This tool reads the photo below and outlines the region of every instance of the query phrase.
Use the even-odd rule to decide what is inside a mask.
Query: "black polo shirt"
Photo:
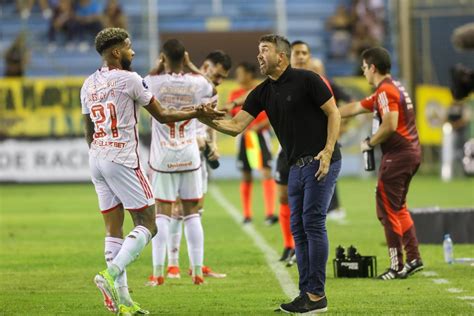
[[[294,69],[289,66],[276,81],[268,78],[254,89],[246,99],[242,109],[256,118],[261,111],[266,111],[270,122],[288,159],[289,164],[293,165],[297,159],[308,155],[315,156],[325,147],[327,138],[327,129],[328,119],[321,107],[332,97],[332,93],[320,76],[311,71],[299,69]],[[332,157],[332,162],[341,159],[339,145],[336,144]]]

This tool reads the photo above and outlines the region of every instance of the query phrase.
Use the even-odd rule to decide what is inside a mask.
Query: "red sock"
[[[242,181],[240,186],[241,200],[243,209],[243,213],[245,218],[251,218],[252,216],[251,203],[252,183],[253,182],[248,182]]]
[[[280,204],[280,208],[279,219],[281,229],[283,237],[284,245],[285,248],[294,248],[294,242],[290,227],[290,209],[288,205],[289,204]]]
[[[266,216],[270,216],[274,214],[275,202],[275,194],[276,188],[275,183],[273,179],[267,179],[262,181],[264,197],[265,211]]]

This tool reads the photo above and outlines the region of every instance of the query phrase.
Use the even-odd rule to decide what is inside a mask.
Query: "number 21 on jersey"
[[[110,130],[113,138],[119,137],[117,125],[117,114],[115,105],[112,103],[107,103],[105,108],[103,104],[96,104],[91,107],[91,117],[95,125],[95,130],[94,139],[98,138],[102,138],[108,135],[104,126],[106,124],[110,121]]]

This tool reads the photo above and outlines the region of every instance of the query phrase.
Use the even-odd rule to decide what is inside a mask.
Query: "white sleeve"
[[[81,88],[80,94],[81,106],[81,110],[82,114],[90,114],[90,111],[87,105],[87,95],[85,91],[86,90],[85,87],[86,85],[85,82]]]
[[[148,105],[153,97],[152,93],[149,91],[148,86],[143,78],[136,73],[132,73],[129,78],[128,83],[128,93],[131,98],[140,106],[144,106]]]
[[[202,80],[200,84],[200,94],[201,98],[208,98],[212,97],[213,90],[213,86],[203,77],[202,78],[201,76]]]

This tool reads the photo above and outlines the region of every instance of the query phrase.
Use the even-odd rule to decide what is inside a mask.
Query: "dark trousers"
[[[325,293],[326,265],[328,255],[328,241],[326,227],[326,217],[327,211],[341,167],[341,160],[331,163],[328,173],[324,179],[319,181],[314,177],[319,167],[319,161],[314,161],[302,167],[294,165],[290,168],[288,187],[289,203],[291,211],[291,230],[294,238],[296,255],[299,274],[299,285],[300,295],[307,292],[324,297]]]
[[[335,210],[339,209],[340,207],[338,195],[337,184],[336,184],[333,195],[332,196],[328,210],[328,213]]]

